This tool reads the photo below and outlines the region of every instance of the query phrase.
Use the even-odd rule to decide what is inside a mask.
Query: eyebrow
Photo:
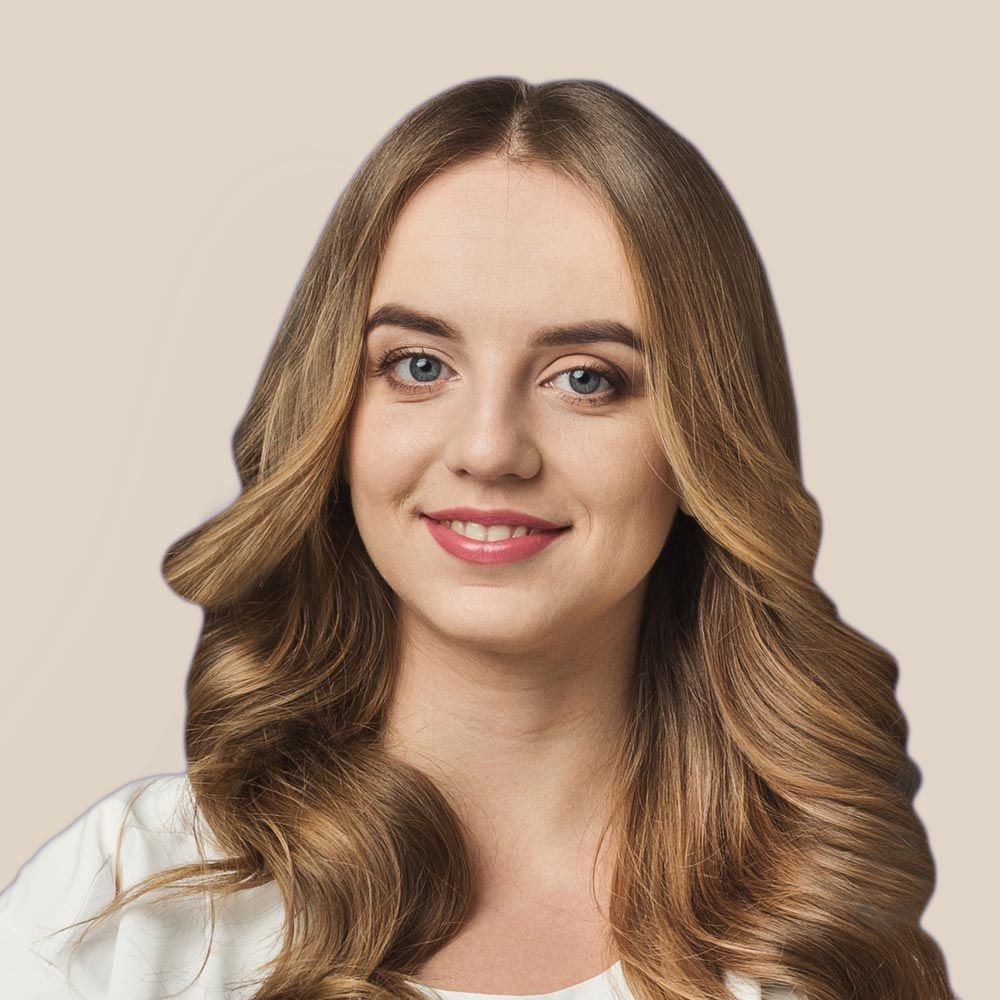
[[[616,321],[600,320],[591,320],[562,325],[544,327],[537,331],[532,341],[534,347],[553,347],[602,342],[614,342],[622,344],[636,351],[641,351],[642,346],[638,337],[629,327]],[[363,332],[365,336],[373,329],[382,325],[396,326],[457,341],[462,339],[460,332],[452,325],[441,319],[398,304],[385,304],[377,309],[365,322]]]

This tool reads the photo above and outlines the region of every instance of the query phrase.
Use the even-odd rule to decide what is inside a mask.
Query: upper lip
[[[432,511],[425,511],[426,516],[439,521],[452,521],[473,522],[485,525],[521,525],[539,530],[554,530],[568,527],[514,509],[481,509],[469,507],[455,507]]]

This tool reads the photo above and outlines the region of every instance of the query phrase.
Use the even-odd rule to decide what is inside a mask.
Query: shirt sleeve
[[[0,971],[5,990],[10,990],[9,995],[20,1000],[97,1000],[92,996],[88,997],[71,986],[59,970],[40,955],[35,952],[0,920]]]
[[[105,1000],[110,974],[110,951],[101,942],[101,930],[94,933],[99,942],[90,951],[91,961],[71,966],[68,960],[69,947],[83,928],[72,924],[99,911],[113,896],[113,858],[127,797],[148,779],[138,779],[100,800],[51,838],[23,863],[13,881],[0,892],[0,995],[20,1000],[73,998],[77,1000]]]

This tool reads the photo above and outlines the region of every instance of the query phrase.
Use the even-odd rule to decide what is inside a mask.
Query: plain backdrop
[[[929,832],[939,880],[923,923],[944,948],[957,992],[968,999],[990,995],[996,921],[996,574],[997,182],[995,31],[985,3],[696,4],[394,4],[175,2],[167,6],[93,2],[9,6],[2,33],[3,133],[2,233],[4,625],[0,727],[5,813],[0,836],[0,886],[40,846],[103,796],[136,777],[183,770],[184,682],[201,624],[201,610],[174,597],[160,577],[160,561],[171,542],[229,504],[238,492],[230,440],[294,287],[332,206],[363,158],[397,120],[435,92],[472,77],[511,73],[535,82],[572,76],[603,80],[633,95],[695,144],[729,187],[762,254],[782,321],[798,404],[806,486],[822,506],[823,540],[816,575],[846,621],[891,651],[901,666],[898,696],[911,727],[909,750],[924,774],[915,806]]]

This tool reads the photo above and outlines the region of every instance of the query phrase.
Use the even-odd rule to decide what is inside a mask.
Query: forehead
[[[430,180],[411,198],[396,221],[378,271],[372,297],[374,307],[387,300],[448,315],[456,324],[523,323],[526,327],[596,318],[635,323],[636,300],[623,249],[608,211],[581,185],[549,168],[537,165],[518,165],[490,157],[447,169]]]

